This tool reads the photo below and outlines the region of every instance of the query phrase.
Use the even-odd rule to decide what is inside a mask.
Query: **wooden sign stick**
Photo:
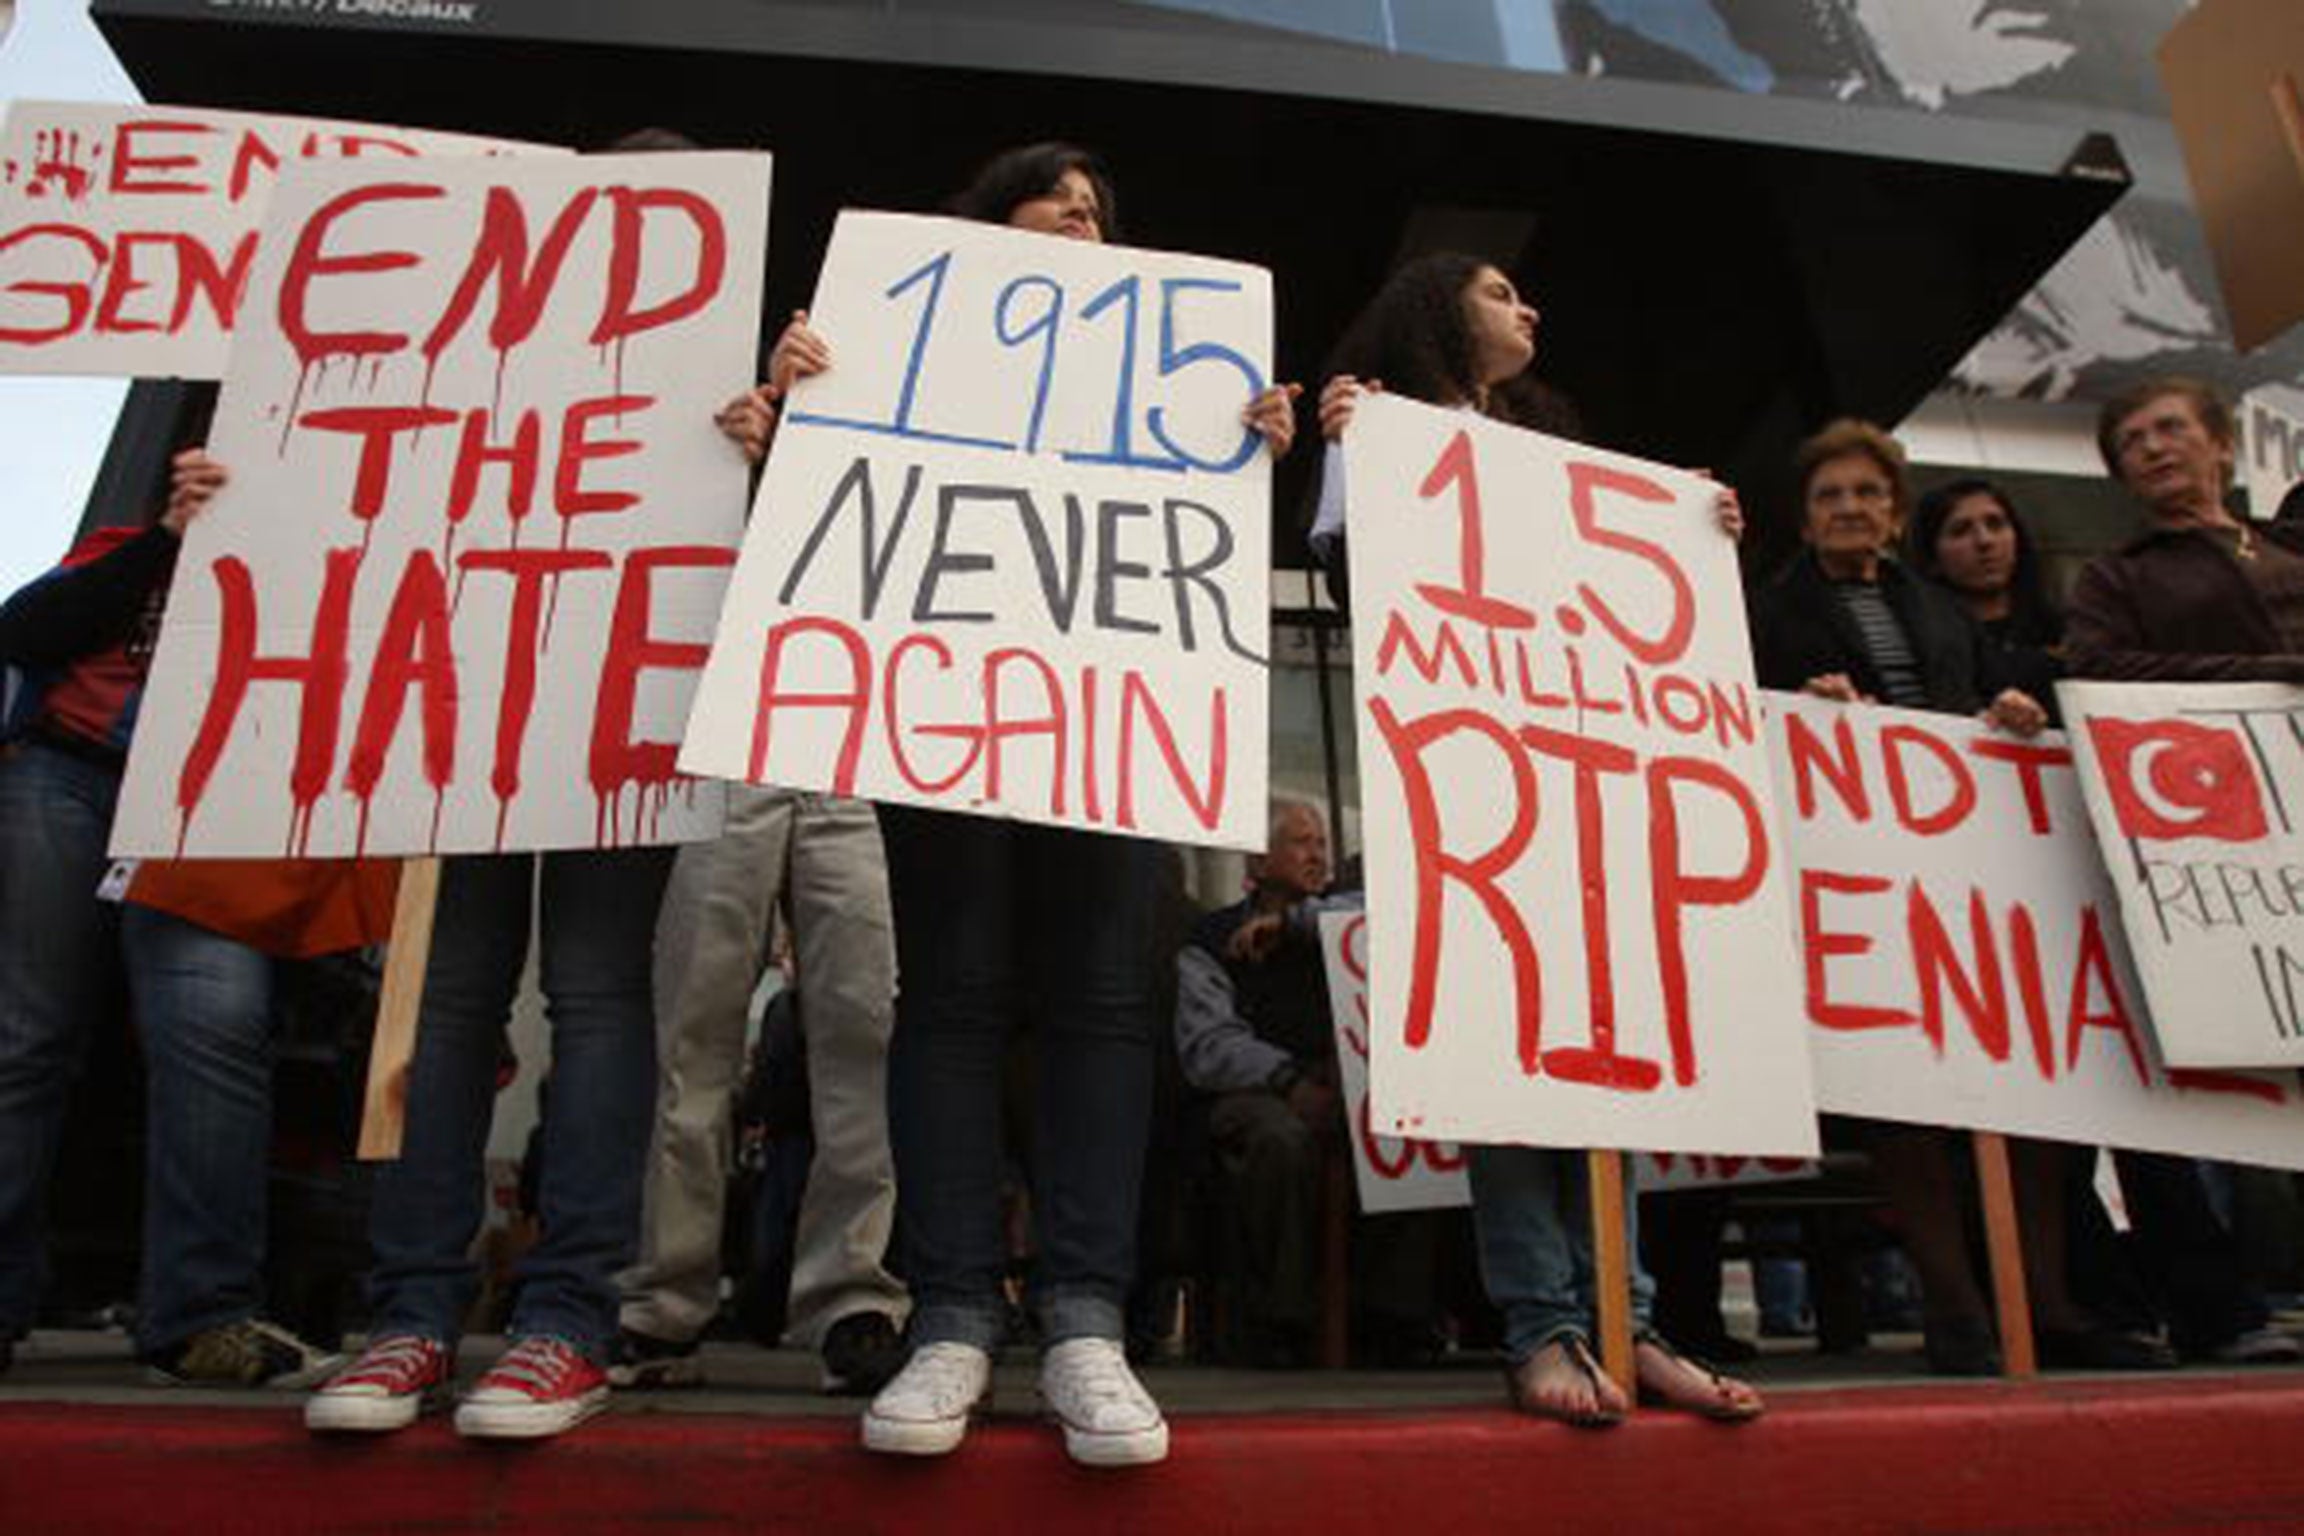
[[[2004,1372],[2010,1379],[2028,1379],[2038,1374],[2017,1211],[2006,1138],[1998,1132],[1974,1131],[1972,1137]]]
[[[431,943],[442,864],[437,856],[403,860],[371,1052],[357,1156],[361,1161],[391,1161],[399,1157],[405,1128],[408,1082]]]
[[[1626,1190],[1623,1155],[1615,1150],[1591,1149],[1587,1153],[1597,1339],[1601,1365],[1630,1400],[1636,1397],[1629,1252],[1626,1240]]]

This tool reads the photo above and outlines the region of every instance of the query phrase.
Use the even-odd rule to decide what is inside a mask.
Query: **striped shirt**
[[[1916,655],[1901,624],[1878,583],[1858,581],[1833,581],[1833,596],[1858,632],[1864,653],[1881,680],[1886,696],[1883,702],[1906,708],[1928,709],[1930,702]]]

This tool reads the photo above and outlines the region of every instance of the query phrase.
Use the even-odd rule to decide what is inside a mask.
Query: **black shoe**
[[[613,1344],[606,1372],[611,1387],[643,1390],[695,1386],[703,1384],[702,1364],[696,1340],[672,1341],[660,1339],[623,1328]]]
[[[909,1353],[893,1320],[879,1311],[862,1311],[839,1318],[827,1330],[820,1349],[823,1391],[835,1396],[872,1396],[891,1380],[904,1365]]]
[[[1981,1318],[1953,1317],[1927,1322],[1924,1331],[1925,1353],[1931,1372],[1938,1375],[1961,1377],[1986,1377],[2001,1374],[2002,1363],[1989,1323]]]
[[[2036,1351],[2042,1367],[2058,1369],[2132,1371],[2174,1369],[2178,1363],[2175,1353],[2167,1344],[2149,1335],[2099,1324],[2077,1329],[2040,1329],[2035,1336]]]
[[[315,1347],[282,1327],[256,1319],[243,1319],[201,1331],[166,1351],[145,1357],[149,1376],[156,1384],[207,1387],[237,1387],[301,1390],[318,1385],[345,1363],[345,1356]]]

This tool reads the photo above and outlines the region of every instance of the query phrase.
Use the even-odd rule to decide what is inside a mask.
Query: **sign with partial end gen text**
[[[677,776],[673,760],[743,525],[747,470],[740,450],[715,427],[716,409],[750,385],[756,357],[769,179],[766,155],[692,153],[420,162],[302,167],[284,174],[274,197],[210,445],[232,478],[184,541],[128,767],[114,838],[117,853],[204,856],[401,855],[623,846],[700,839],[719,830],[722,792]]]
[[[2105,867],[2150,1005],[2161,1049],[2172,1063],[2194,1067],[2304,1066],[2304,790],[2304,689],[2272,683],[2158,684],[2066,681],[2058,689]]]
[[[2090,825],[2071,743],[2055,732],[2018,740],[1967,717],[1765,694],[1800,937],[1799,973],[1821,1108],[1879,1119],[2304,1168],[2304,1110],[2295,1073],[2183,1069],[2164,1060]]]
[[[1807,1157],[1818,1146],[1764,747],[1733,542],[1719,525],[1716,487],[1699,476],[1380,394],[1362,402],[1345,440],[1370,938],[1372,1123],[1383,1134],[1548,1145]]]
[[[183,107],[20,101],[10,104],[0,135],[0,373],[221,378],[231,335],[247,302],[266,204],[283,168],[309,160],[388,165],[422,156],[566,154],[555,147],[380,125]]]
[[[1241,415],[1270,378],[1271,290],[1264,270],[1195,256],[1126,249],[947,218],[848,212],[836,227],[811,318],[834,364],[794,390],[779,427],[680,763],[686,771],[1003,818],[1238,848],[1259,848],[1265,835],[1270,456]]]

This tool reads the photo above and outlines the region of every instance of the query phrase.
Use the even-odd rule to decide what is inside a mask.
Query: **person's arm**
[[[1198,944],[1188,944],[1179,953],[1175,1027],[1178,1053],[1184,1079],[1191,1087],[1206,1092],[1229,1092],[1268,1088],[1284,1094],[1303,1071],[1288,1053],[1258,1037],[1249,1021],[1240,1015],[1230,977],[1216,958]]]
[[[2076,585],[2067,617],[2066,652],[2069,673],[2072,677],[2127,681],[2265,681],[2304,683],[2304,657],[2278,653],[2185,653],[2154,650],[2146,644],[2142,623],[2129,594],[2104,561],[2084,567]]]
[[[137,625],[154,588],[168,580],[179,544],[176,534],[157,524],[121,541],[97,557],[51,570],[19,590],[0,606],[0,663],[36,667],[60,666],[124,641]]]

